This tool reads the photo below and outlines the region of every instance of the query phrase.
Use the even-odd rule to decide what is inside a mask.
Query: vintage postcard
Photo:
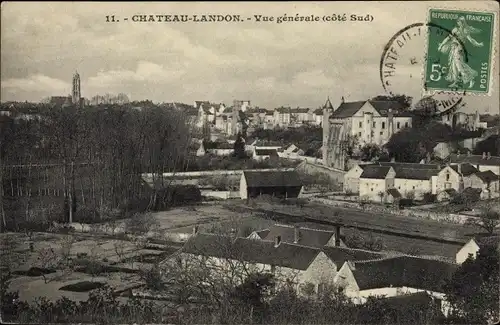
[[[6,1],[1,3],[0,52],[0,319],[1,323],[182,324],[493,324],[499,320],[500,169],[499,5],[497,1],[405,1],[185,2],[36,2]]]

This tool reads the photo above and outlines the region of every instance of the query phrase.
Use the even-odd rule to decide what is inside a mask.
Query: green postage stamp
[[[430,92],[443,91],[475,93],[480,94],[489,94],[491,87],[495,50],[495,13],[451,10],[443,9],[430,9],[428,22],[429,28],[435,28],[440,32],[434,33],[428,33],[427,46],[427,57],[425,69],[425,91]]]

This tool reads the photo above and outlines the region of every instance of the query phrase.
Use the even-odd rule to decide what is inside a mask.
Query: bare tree
[[[474,217],[467,219],[466,224],[473,225],[485,230],[490,235],[494,234],[495,230],[500,223],[500,214],[498,211],[494,210],[492,206],[488,206],[481,214],[478,218]]]

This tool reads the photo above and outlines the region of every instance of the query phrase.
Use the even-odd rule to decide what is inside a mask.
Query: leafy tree
[[[245,141],[241,133],[238,133],[237,138],[234,144],[234,154],[238,159],[242,159],[246,157],[245,146]]]
[[[471,256],[466,260],[454,274],[451,280],[446,283],[445,290],[448,302],[452,305],[452,317],[458,322],[462,324],[483,324],[498,319],[499,313],[498,307],[499,305],[499,284],[500,280],[499,271],[499,266],[500,262],[498,248],[493,246],[482,246],[475,259]]]
[[[365,144],[361,149],[361,159],[364,161],[372,161],[376,158],[377,158],[382,154],[382,150],[378,145],[374,144]]]
[[[500,135],[492,135],[487,138],[479,142],[478,142],[473,151],[473,154],[477,155],[481,155],[484,153],[488,153],[488,152],[493,156],[499,156],[500,154]]]
[[[379,101],[396,101],[400,103],[407,109],[409,109],[412,103],[413,98],[412,97],[401,94],[402,95],[379,95],[375,97],[374,97],[370,100]]]

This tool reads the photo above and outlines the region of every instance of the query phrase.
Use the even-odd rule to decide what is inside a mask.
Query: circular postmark
[[[447,58],[437,55],[431,55],[425,51],[426,47],[425,42],[430,34],[434,33],[439,36],[455,38],[451,30],[432,23],[414,23],[403,28],[396,33],[394,35],[385,46],[380,59],[380,78],[384,91],[391,95],[398,95],[403,94],[420,95],[423,100],[435,100],[437,110],[433,115],[442,116],[454,112],[464,105],[463,100],[465,94],[464,90],[455,89],[447,91],[435,91],[431,93],[427,92],[426,82],[427,76],[422,77],[422,75],[428,65],[440,70],[435,73],[445,74],[446,70],[447,62],[442,62]],[[464,59],[467,63],[468,55],[465,51]]]

